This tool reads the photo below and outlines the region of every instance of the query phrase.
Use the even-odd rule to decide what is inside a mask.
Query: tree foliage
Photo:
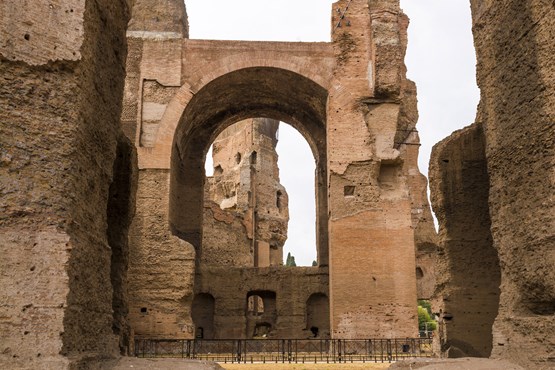
[[[422,300],[418,300],[418,322],[420,331],[431,331],[436,330],[437,326],[436,321],[431,318],[431,306],[430,302]]]
[[[292,267],[296,267],[295,257],[291,255],[290,251],[287,256],[285,266]]]

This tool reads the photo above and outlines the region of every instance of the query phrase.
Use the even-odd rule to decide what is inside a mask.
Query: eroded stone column
[[[213,155],[214,175],[208,178],[205,187],[202,263],[210,265],[245,267],[258,267],[279,266],[283,264],[283,246],[287,237],[287,224],[289,219],[287,191],[279,182],[279,172],[276,149],[279,121],[268,119],[255,119],[239,122],[227,128],[215,140],[213,146]]]
[[[440,225],[439,237],[440,241],[436,259],[437,288],[434,294],[434,310],[440,315],[438,337],[442,351],[449,357],[489,357],[492,350],[492,326],[498,312],[500,275],[499,258],[493,245],[490,228],[491,224],[488,203],[489,180],[485,152],[485,140],[482,124],[476,123],[456,133],[434,146],[430,163],[430,179],[434,209]]]
[[[112,329],[114,320],[112,308],[111,251],[107,233],[109,187],[112,182],[117,143],[121,134],[119,121],[123,88],[126,49],[125,32],[129,14],[127,2],[71,0],[46,2],[0,2],[0,37],[0,176],[2,180],[0,202],[0,312],[0,367],[26,369],[64,369],[76,366],[86,369],[103,359],[117,356],[119,339]]]
[[[493,356],[507,358],[531,368],[548,368],[552,366],[555,356],[554,316],[555,312],[555,180],[554,172],[555,160],[555,67],[553,63],[555,19],[555,9],[552,2],[544,0],[520,1],[516,0],[490,1],[472,0],[473,29],[478,62],[477,68],[478,84],[481,90],[481,100],[478,118],[484,125],[487,164],[490,181],[489,198],[493,243],[499,254],[501,266],[501,291],[499,313],[494,325],[494,337]]]

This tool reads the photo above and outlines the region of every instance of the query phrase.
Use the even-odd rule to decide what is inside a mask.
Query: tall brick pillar
[[[403,61],[406,38],[407,19],[400,10],[398,1],[356,1],[338,1],[333,7],[332,36],[337,65],[328,102],[327,137],[328,141],[330,276],[330,307],[332,336],[336,338],[411,337],[417,333],[414,233],[411,224],[411,206],[407,183],[407,174],[403,164],[406,158],[406,148],[411,138],[398,134],[403,120],[401,112],[408,98],[404,94],[407,83]]]

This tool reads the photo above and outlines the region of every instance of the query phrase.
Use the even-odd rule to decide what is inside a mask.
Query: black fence
[[[309,339],[305,340],[285,339],[222,340],[209,340],[205,339],[189,340],[165,340],[139,339],[135,340],[135,356],[145,358],[183,358],[205,360],[228,363],[264,363],[268,362],[283,363],[319,363],[376,362],[392,362],[404,359],[420,357],[433,357],[431,338],[405,338],[403,339],[330,340]]]

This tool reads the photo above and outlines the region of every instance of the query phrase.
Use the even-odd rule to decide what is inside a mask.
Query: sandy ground
[[[222,368],[226,370],[352,370],[375,369],[387,369],[408,370],[420,369],[423,370],[524,370],[523,368],[505,361],[485,359],[468,358],[460,359],[448,359],[444,360],[436,359],[430,359],[413,361],[399,362],[395,364],[383,363],[366,363],[328,364],[324,363],[312,364],[282,364],[268,363],[264,364],[260,363],[248,364],[219,364],[200,361],[196,361],[180,359],[146,359],[130,358],[128,357],[120,359],[118,365],[112,370],[221,370]]]
[[[417,369],[424,370],[526,370],[523,368],[507,361],[491,359],[477,358],[462,358],[458,359],[423,359],[404,361],[399,362],[391,366],[391,370],[413,370]]]
[[[123,357],[113,369],[114,370],[220,370],[222,369],[218,364],[201,361],[178,359],[144,359],[129,357]]]
[[[390,365],[389,363],[381,364],[382,363],[374,364],[368,364],[370,363],[362,364],[328,364],[324,363],[314,364],[277,364],[220,364],[225,370],[352,370],[375,369],[387,369]]]

